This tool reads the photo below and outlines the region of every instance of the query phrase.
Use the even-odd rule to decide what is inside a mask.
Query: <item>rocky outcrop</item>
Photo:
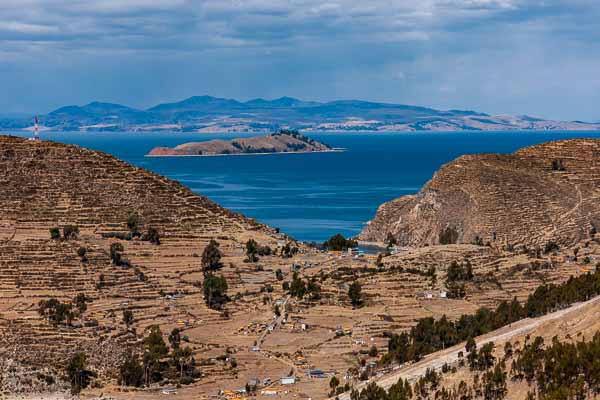
[[[551,241],[563,244],[574,243],[589,236],[591,231],[600,226],[600,140],[588,139],[576,139],[552,142],[524,148],[510,155],[486,154],[463,156],[441,167],[417,194],[398,198],[380,206],[374,218],[359,235],[359,239],[366,241],[384,241],[389,234],[393,235],[401,245],[418,246],[448,242],[470,243],[476,241],[498,245],[544,245]]]
[[[259,136],[247,138],[240,138],[229,140],[213,140],[202,142],[192,142],[179,145],[174,148],[162,147],[157,147],[151,150],[148,156],[203,156],[220,155],[253,154],[285,153],[294,152],[311,152],[332,151],[333,149],[327,145],[306,137],[294,132],[285,132],[283,133],[277,133],[265,136]]]

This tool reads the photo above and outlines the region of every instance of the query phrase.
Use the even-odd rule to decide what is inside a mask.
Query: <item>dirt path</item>
[[[359,390],[374,380],[380,386],[387,390],[401,378],[413,381],[424,375],[427,369],[434,369],[439,370],[446,363],[451,364],[458,361],[458,352],[464,351],[464,342],[451,348],[428,355],[422,360],[417,363],[398,367],[390,374],[364,382],[354,387]],[[593,303],[600,301],[600,295],[588,301],[576,304],[570,307],[535,319],[527,318],[485,335],[476,338],[476,342],[478,346],[490,342],[498,342],[505,341],[514,337],[531,331],[538,327],[543,323],[559,319],[566,315],[581,309]],[[341,400],[349,400],[350,397],[348,392],[337,396]]]
[[[283,302],[280,308],[280,312],[281,312],[280,316],[278,317],[273,325],[273,331],[277,330],[281,324],[286,314],[286,310],[285,312],[286,305],[289,300],[291,296],[289,295],[288,295]],[[257,342],[256,346],[260,347],[263,343],[266,338],[266,336],[271,332],[267,329],[265,329],[262,333]]]

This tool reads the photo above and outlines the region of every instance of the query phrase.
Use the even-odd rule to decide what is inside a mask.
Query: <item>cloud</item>
[[[593,117],[586,106],[598,101],[597,82],[589,71],[600,63],[600,4],[595,0],[320,0],[0,0],[0,62],[0,85],[22,93],[31,86],[42,87],[48,93],[20,99],[17,107],[13,97],[0,100],[0,108],[52,107],[68,101],[77,102],[99,98],[139,105],[201,93],[242,98],[294,95],[324,100],[345,97],[413,103],[451,108],[482,108],[489,112],[513,112],[516,103],[524,112],[554,116]],[[547,95],[543,87],[582,97],[564,106]],[[580,77],[590,78],[584,84]]]

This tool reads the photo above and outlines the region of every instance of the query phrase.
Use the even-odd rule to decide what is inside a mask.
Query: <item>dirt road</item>
[[[465,352],[464,343],[452,347],[429,355],[417,363],[399,367],[394,371],[386,375],[366,381],[354,387],[359,390],[374,380],[380,386],[387,390],[400,379],[406,379],[413,381],[424,375],[427,369],[434,369],[439,370],[446,363],[451,364],[458,361],[458,353],[461,351]],[[527,318],[500,329],[476,338],[476,342],[478,346],[490,342],[502,342],[521,334],[533,331],[543,323],[559,319],[566,315],[581,309],[595,302],[600,302],[600,295],[588,301],[576,304],[568,308],[537,318]],[[337,396],[341,400],[349,400],[350,396],[348,392]]]

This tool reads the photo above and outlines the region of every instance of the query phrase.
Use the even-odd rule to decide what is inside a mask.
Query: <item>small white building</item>
[[[296,379],[295,376],[289,376],[287,377],[282,377],[281,380],[281,384],[284,385],[291,385],[296,383]]]

